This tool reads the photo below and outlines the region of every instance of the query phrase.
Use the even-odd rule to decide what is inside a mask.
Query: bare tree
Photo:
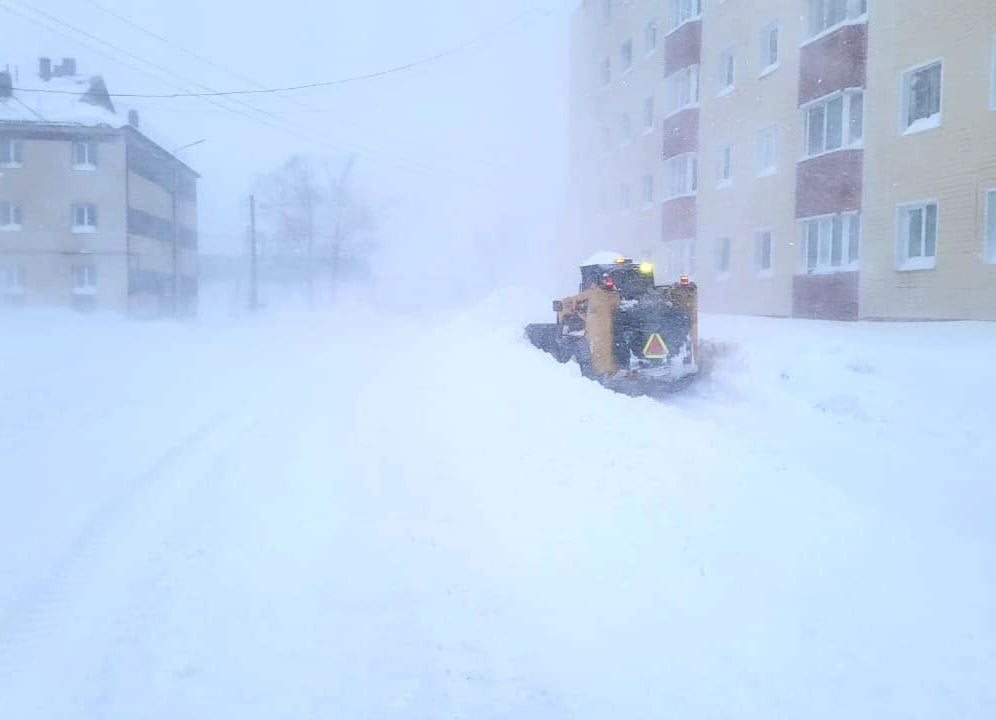
[[[261,178],[257,184],[262,220],[268,232],[274,239],[272,246],[283,257],[298,258],[304,261],[309,299],[314,302],[315,273],[320,268],[327,268],[333,292],[341,278],[342,262],[367,254],[370,250],[375,227],[374,214],[352,189],[350,181],[357,157],[350,155],[343,164],[325,160],[321,162],[296,154],[280,167]]]

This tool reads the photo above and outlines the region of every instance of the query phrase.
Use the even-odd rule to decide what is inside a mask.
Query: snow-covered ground
[[[529,347],[521,338],[521,323],[545,317],[547,299],[511,290],[430,323],[401,315],[289,316],[180,326],[30,311],[0,316],[0,718],[739,718],[996,718],[996,324],[839,324],[732,317],[704,318],[714,368],[692,391],[661,402],[615,396]]]

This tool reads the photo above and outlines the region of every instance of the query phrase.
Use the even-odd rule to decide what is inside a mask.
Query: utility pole
[[[250,194],[250,278],[249,301],[249,310],[254,313],[258,311],[259,307],[258,284],[258,257],[256,227],[256,219],[255,196]]]

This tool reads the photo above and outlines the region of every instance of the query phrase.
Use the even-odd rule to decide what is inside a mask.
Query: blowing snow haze
[[[373,719],[983,720],[996,718],[996,8],[992,0],[474,0],[247,3],[135,0],[0,0],[4,44],[0,56],[0,720]]]

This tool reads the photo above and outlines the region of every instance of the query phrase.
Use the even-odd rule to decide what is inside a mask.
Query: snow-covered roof
[[[39,78],[23,78],[18,81],[12,97],[0,99],[0,123],[40,123],[90,126],[106,126],[118,128],[128,124],[127,109],[121,114],[93,101],[94,91],[104,90],[103,80],[98,77],[63,76],[44,81]]]
[[[176,147],[177,143],[143,119],[141,129],[131,125],[130,109],[111,100],[102,76],[87,77],[76,75],[53,75],[48,81],[38,77],[21,77],[16,81],[11,97],[0,97],[0,128],[5,124],[23,124],[87,127],[98,127],[119,129],[130,127],[140,136],[168,154],[173,155],[167,148]]]
[[[600,265],[613,265],[617,259],[626,257],[624,255],[616,252],[606,251],[599,251],[594,254],[585,261],[581,263],[580,267],[586,267]]]

